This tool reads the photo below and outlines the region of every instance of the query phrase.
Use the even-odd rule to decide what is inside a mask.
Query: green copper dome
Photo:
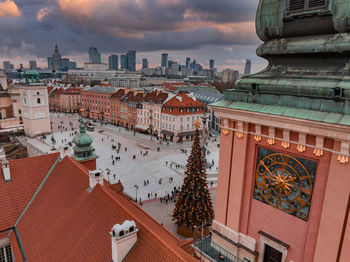
[[[84,147],[89,146],[91,145],[93,141],[91,137],[86,133],[86,130],[85,125],[81,119],[80,124],[80,133],[76,135],[73,139],[73,143],[74,142],[76,146],[80,147]]]
[[[92,159],[96,159],[98,156],[93,153],[95,149],[91,145],[93,141],[91,137],[86,132],[86,127],[81,117],[80,122],[80,133],[76,135],[73,139],[73,141],[75,145],[73,149],[74,150],[74,154],[72,157],[76,159],[78,161],[82,161]]]

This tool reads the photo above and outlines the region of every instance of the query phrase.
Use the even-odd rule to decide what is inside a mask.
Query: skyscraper
[[[52,69],[53,61],[53,57],[47,57],[48,69]]]
[[[69,58],[62,58],[61,61],[61,70],[63,71],[67,71],[69,70],[69,66],[70,62]]]
[[[4,70],[10,70],[14,69],[14,65],[9,62],[11,61],[3,61],[3,66]]]
[[[127,53],[127,69],[130,71],[136,71],[136,51],[134,50],[129,50]]]
[[[108,57],[109,67],[110,70],[118,70],[118,55],[115,55],[113,54]]]
[[[247,59],[245,64],[244,75],[250,75],[251,71],[251,60]]]
[[[121,64],[121,69],[128,69],[127,58],[127,56],[126,55],[122,55],[120,56]]]
[[[190,67],[190,58],[186,58],[186,69],[189,69]]]
[[[61,61],[62,57],[60,53],[59,52],[57,44],[57,43],[56,41],[55,49],[52,60],[52,70],[59,71],[61,70]]]
[[[36,61],[29,61],[29,68],[32,70],[36,70],[37,69],[37,65]]]
[[[148,62],[147,58],[144,58],[142,61],[142,68],[144,69],[148,68]]]
[[[210,59],[209,63],[210,65],[210,70],[213,70],[214,68],[214,63],[215,63],[214,59]]]
[[[101,63],[101,56],[96,47],[90,47],[88,53],[89,51],[89,63]]]
[[[168,55],[167,53],[163,53],[161,56],[161,67],[167,67],[168,63]]]
[[[70,61],[69,64],[69,69],[76,69],[77,67],[77,63],[73,61]]]

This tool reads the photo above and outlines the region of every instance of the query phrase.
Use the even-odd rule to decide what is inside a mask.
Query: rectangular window
[[[323,0],[289,0],[289,12],[292,13],[296,13],[305,11],[309,11],[319,9],[325,8],[327,6],[328,2],[329,1]]]

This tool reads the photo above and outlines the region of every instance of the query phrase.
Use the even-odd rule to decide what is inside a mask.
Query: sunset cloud
[[[255,14],[259,0],[5,0],[0,0],[0,36],[0,61],[7,60],[19,52],[23,58],[38,56],[43,61],[53,53],[53,49],[56,39],[62,56],[69,56],[81,63],[88,60],[87,50],[92,43],[97,47],[105,59],[112,53],[120,54],[132,49],[137,50],[137,63],[141,63],[141,58],[148,57],[150,64],[160,64],[160,53],[164,51],[174,55],[173,59],[178,59],[182,64],[187,57],[192,57],[205,66],[208,62],[209,57],[215,59],[217,65],[232,67],[236,66],[226,61],[227,59],[242,60],[250,58],[254,66],[255,51],[260,42],[255,32]],[[11,16],[18,16],[14,20]]]
[[[7,17],[18,17],[22,15],[21,11],[18,8],[16,4],[16,3],[11,0],[7,0],[3,2],[0,2],[0,18]]]
[[[41,22],[43,18],[51,13],[51,12],[50,8],[41,8],[37,13],[37,21]]]

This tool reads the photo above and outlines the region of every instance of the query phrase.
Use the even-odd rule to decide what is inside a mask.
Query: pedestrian
[[[151,196],[153,196],[153,193],[151,191]]]
[[[150,198],[150,193],[148,193],[148,198]]]
[[[115,161],[113,160],[112,159],[112,164],[115,165]]]
[[[114,178],[115,180],[116,176],[114,173]]]
[[[125,147],[125,153],[127,151],[127,147]]]
[[[136,159],[136,155],[133,155],[133,159],[135,160]]]
[[[213,187],[213,181],[211,181],[211,187]]]
[[[167,167],[168,163],[166,160],[166,165]]]
[[[140,154],[142,155],[142,150],[140,150]]]
[[[144,186],[146,186],[146,181],[144,179]]]
[[[155,193],[155,198],[157,198],[157,193]]]
[[[149,184],[149,180],[147,180],[147,186]]]
[[[168,204],[168,199],[165,200],[166,204]]]

